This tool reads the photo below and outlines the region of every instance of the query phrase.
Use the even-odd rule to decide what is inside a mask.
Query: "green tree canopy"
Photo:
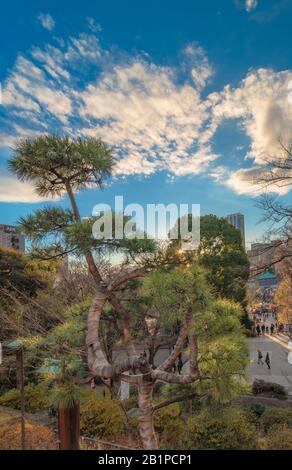
[[[180,229],[180,220],[178,220],[178,226],[179,236],[178,240],[173,240],[168,251],[168,256],[176,255],[173,264],[180,262],[186,263],[199,263],[206,269],[208,281],[217,295],[233,300],[244,305],[246,296],[246,283],[249,276],[249,262],[242,244],[241,233],[224,219],[211,214],[200,217],[200,243],[198,249],[193,251],[184,251],[179,249],[181,244]],[[190,214],[188,218],[189,231],[192,232],[192,224],[193,218]]]
[[[12,250],[4,250],[0,248],[0,283],[2,294],[3,296],[4,290],[7,292],[13,292],[18,298],[23,293],[30,297],[36,295],[37,289],[43,287],[44,283],[39,272],[37,273],[32,261],[25,255]]]
[[[215,290],[217,294],[244,304],[246,296],[246,284],[249,274],[249,262],[242,244],[241,232],[229,224],[225,218],[219,218],[214,215],[201,216],[201,238],[198,253],[200,263],[207,269],[208,275],[208,280]]]

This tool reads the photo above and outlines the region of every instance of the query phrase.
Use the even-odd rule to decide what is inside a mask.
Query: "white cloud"
[[[22,182],[11,176],[7,175],[0,175],[0,202],[26,203],[33,203],[40,202],[46,200],[45,198],[41,198],[36,194],[32,185],[31,184]]]
[[[55,22],[53,18],[50,14],[40,13],[37,18],[43,27],[44,28],[50,31],[52,31],[53,30],[55,26]]]
[[[64,54],[64,59],[68,62],[79,61],[82,57],[88,61],[95,62],[101,57],[101,50],[98,39],[93,35],[89,35],[82,33],[84,34],[80,34],[78,38],[70,38],[70,43],[67,50]]]
[[[98,122],[97,126],[86,127],[80,130],[81,135],[98,135],[121,151],[123,157],[116,168],[118,172],[127,174],[140,172],[146,174],[161,169],[170,171],[177,175],[191,173],[196,174],[201,172],[209,161],[215,158],[209,147],[200,143],[200,129],[204,124],[207,117],[206,105],[201,101],[198,89],[186,83],[181,85],[176,84],[174,70],[149,63],[137,58],[132,63],[116,66],[111,70],[103,74],[96,83],[90,84],[79,96],[82,101],[80,112],[81,116],[90,122]]]
[[[95,35],[81,34],[75,38],[69,38],[67,42],[59,41],[58,45],[49,45],[44,49],[34,48],[29,56],[19,56],[3,87],[3,99],[6,127],[1,130],[0,146],[13,146],[16,137],[33,136],[43,132],[54,132],[67,133],[72,136],[90,136],[99,137],[115,148],[117,158],[116,175],[142,174],[146,176],[162,170],[175,177],[208,173],[217,183],[224,184],[240,194],[250,194],[254,191],[252,181],[253,172],[264,167],[267,157],[277,153],[279,138],[286,139],[292,129],[292,107],[288,99],[288,84],[292,79],[292,71],[277,72],[266,69],[251,70],[235,88],[228,85],[221,90],[204,97],[202,93],[214,72],[202,48],[192,43],[184,48],[179,67],[167,67],[153,63],[147,55],[130,57],[112,49],[103,49]],[[226,120],[235,120],[251,142],[243,168],[242,149],[234,144],[234,161],[225,169],[224,158],[216,154],[213,147],[213,139],[216,132]],[[281,189],[274,188],[279,194]]]
[[[241,169],[232,173],[231,171],[227,177],[225,173],[225,185],[230,188],[238,194],[244,195],[257,196],[264,193],[269,192],[273,192],[279,195],[283,195],[288,194],[289,190],[288,186],[284,187],[276,183],[268,186],[264,185],[259,185],[256,181],[264,172],[263,168],[259,167],[254,167],[250,169]]]
[[[91,17],[87,17],[87,23],[90,30],[94,33],[101,32],[102,30],[101,25],[95,21],[95,19]]]
[[[267,69],[260,69],[250,72],[237,88],[231,88],[228,84],[222,92],[215,95],[213,110],[213,124],[217,126],[223,121],[227,119],[239,119],[245,132],[251,141],[251,148],[246,157],[254,160],[257,164],[264,164],[268,158],[278,152],[279,148],[279,140],[287,141],[291,137],[292,119],[292,107],[289,102],[288,97],[288,85],[292,78],[292,71],[277,72]]]
[[[26,111],[34,111],[37,115],[41,115],[42,108],[46,110],[52,115],[57,117],[61,122],[65,123],[72,110],[70,97],[60,90],[58,86],[49,80],[42,69],[34,65],[32,61],[20,56],[17,60],[14,70],[9,78],[3,88],[3,104],[9,107],[15,108]]]
[[[209,80],[212,76],[214,72],[213,68],[210,64],[203,48],[193,43],[187,46],[184,50],[184,55],[185,63],[188,69],[191,69],[191,74],[194,84],[200,89],[204,88]]]
[[[238,193],[249,193],[253,184],[251,176],[254,171],[263,170],[268,161],[274,158],[281,157],[280,141],[286,142],[291,140],[292,118],[292,107],[288,101],[289,83],[292,78],[292,71],[277,72],[266,69],[259,69],[250,72],[237,88],[232,88],[228,85],[221,92],[212,95],[213,130],[217,128],[226,120],[234,120],[238,122],[241,128],[250,140],[250,148],[245,157],[251,164],[251,168],[234,172],[228,179],[228,185]],[[279,194],[283,194],[283,189],[276,186],[268,188]]]
[[[258,0],[246,0],[245,2],[245,6],[247,11],[250,12],[256,8],[258,4]]]
[[[206,104],[202,101],[200,93],[212,72],[203,49],[190,44],[184,52],[182,66],[189,77],[188,81],[180,82],[178,69],[160,66],[153,63],[146,57],[126,57],[122,55],[115,56],[111,51],[102,49],[97,38],[93,35],[82,34],[76,38],[69,38],[67,44],[60,43],[58,47],[49,45],[44,49],[34,48],[31,52],[31,57],[19,56],[3,87],[3,104],[7,115],[8,129],[3,130],[0,139],[0,146],[14,146],[16,137],[32,137],[42,132],[63,132],[75,136],[98,136],[114,147],[117,155],[116,175],[125,175],[136,174],[149,175],[160,170],[165,170],[176,176],[202,173],[216,157],[208,142],[201,134],[209,117]],[[97,79],[88,83],[86,72],[90,65]],[[85,86],[80,87],[76,78],[84,68]]]

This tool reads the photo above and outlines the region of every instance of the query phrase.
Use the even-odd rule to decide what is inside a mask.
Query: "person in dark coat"
[[[260,350],[256,351],[258,352],[258,365],[262,365],[263,367],[263,356]]]
[[[275,325],[272,323],[270,327],[270,330],[272,336],[274,333]]]
[[[269,334],[269,326],[266,326],[266,334]]]
[[[256,325],[256,330],[257,336],[260,336],[261,334],[261,329],[259,324]]]
[[[265,362],[267,365],[268,369],[271,369],[271,362],[270,357],[268,351],[265,358]]]
[[[265,335],[265,332],[266,328],[264,323],[261,327],[262,335]]]

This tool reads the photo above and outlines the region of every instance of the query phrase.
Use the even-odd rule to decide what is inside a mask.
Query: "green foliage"
[[[29,215],[20,219],[20,226],[22,231],[26,236],[30,238],[35,242],[41,240],[49,235],[53,235],[57,233],[61,233],[65,228],[73,223],[73,216],[72,212],[68,209],[64,209],[59,207],[54,207],[48,206],[40,210],[35,211],[34,215]]]
[[[115,438],[125,432],[127,423],[127,419],[120,406],[117,400],[103,399],[97,397],[95,393],[91,398],[81,405],[80,429],[82,434],[86,436],[93,436],[102,439],[108,439]]]
[[[12,251],[0,250],[0,309],[3,313],[1,317],[0,328],[0,336],[2,340],[18,336],[24,331],[30,331],[33,335],[39,327],[42,329],[48,327],[52,322],[52,318],[48,312],[50,309],[46,298],[43,304],[43,308],[39,308],[40,304],[39,299],[43,299],[49,294],[51,301],[55,300],[51,297],[51,288],[56,270],[56,262],[52,261],[39,262],[26,255]],[[54,315],[58,313],[58,309],[54,309]],[[33,316],[29,315],[33,309]]]
[[[55,345],[64,346],[65,344],[68,348],[73,347],[83,347],[84,343],[85,335],[85,324],[81,323],[79,319],[73,319],[65,321],[61,324],[57,326],[47,335],[46,342],[47,344],[51,343]]]
[[[128,258],[154,252],[156,247],[155,241],[147,238],[141,239],[135,238],[129,239],[125,238],[119,239],[114,237],[115,227],[114,220],[115,214],[112,214],[112,239],[105,238],[95,239],[92,233],[94,224],[100,217],[92,217],[76,221],[72,213],[69,209],[47,207],[37,211],[32,215],[24,217],[19,220],[19,225],[22,232],[32,240],[32,252],[34,257],[39,257],[44,259],[64,253],[74,253],[78,256],[85,255],[91,249],[100,255],[119,252],[124,254]],[[122,215],[124,226],[127,221],[128,217]]]
[[[226,299],[216,299],[211,301],[207,310],[199,313],[196,317],[196,331],[198,331],[201,338],[208,340],[217,339],[219,335],[224,334],[232,337],[236,334],[240,334],[241,332],[240,318],[242,310],[238,304]]]
[[[256,379],[253,383],[252,387],[252,391],[254,395],[256,395],[263,394],[272,398],[287,399],[287,393],[286,389],[282,385],[275,383],[270,382],[266,382],[263,380]]]
[[[41,278],[34,273],[30,264],[30,259],[24,255],[11,250],[4,250],[0,248],[0,284],[2,289],[5,289],[17,297],[21,296],[22,302],[24,298],[21,293],[29,297],[34,296],[39,288],[44,287],[44,284]]]
[[[249,274],[249,264],[248,259],[243,247],[240,232],[232,226],[223,218],[219,218],[214,215],[201,216],[201,235],[199,253],[198,251],[200,263],[207,269],[209,282],[213,287],[218,295],[234,300],[243,304],[246,296],[246,284]]]
[[[266,408],[265,406],[259,403],[257,404],[252,404],[249,409],[252,414],[257,418],[255,419],[260,419],[264,412],[265,412]]]
[[[12,388],[13,388],[16,380],[16,372],[14,367],[13,369],[10,367],[5,368],[2,366],[0,370],[0,397],[2,396]]]
[[[207,400],[216,401],[222,401],[229,400],[241,393],[245,392],[247,388],[247,384],[245,380],[245,370],[248,360],[248,352],[246,340],[243,334],[240,322],[241,308],[232,301],[224,299],[219,299],[212,302],[208,310],[200,315],[196,321],[196,331],[198,331],[199,349],[201,358],[200,363],[200,369],[203,376],[205,376],[205,380],[194,385],[200,394],[205,395]]]
[[[181,252],[180,247],[180,240],[176,240],[172,241],[168,250],[168,255],[169,259],[176,259],[176,263],[181,263],[188,264],[199,263],[206,271],[207,280],[213,291],[217,296],[238,302],[244,307],[246,307],[246,286],[249,275],[249,262],[243,246],[240,232],[228,223],[226,219],[218,217],[214,215],[207,215],[200,218],[200,244],[198,249],[194,252]],[[241,322],[248,330],[251,326],[246,311],[241,313]],[[191,230],[191,223],[193,218],[189,214],[189,230]],[[180,219],[177,224],[180,225]]]
[[[13,155],[9,162],[9,168],[22,180],[29,180],[34,182],[38,193],[43,196],[59,196],[66,190],[66,186],[69,182],[73,190],[81,189],[93,183],[101,185],[104,178],[111,174],[114,164],[114,160],[112,150],[108,148],[105,144],[98,139],[73,139],[66,136],[62,137],[54,135],[44,135],[34,139],[25,139],[18,142]]]
[[[21,229],[32,240],[34,251],[37,256],[47,257],[55,253],[74,252],[78,255],[84,255],[89,249],[93,249],[101,253],[105,251],[124,251],[129,255],[134,254],[139,255],[155,249],[155,244],[153,240],[127,239],[95,240],[92,234],[92,225],[98,218],[80,219],[74,199],[73,193],[80,189],[95,186],[102,187],[104,180],[112,174],[115,162],[112,151],[100,139],[73,139],[67,136],[44,135],[34,139],[24,139],[17,144],[13,155],[9,162],[10,169],[17,175],[19,179],[32,181],[35,185],[37,193],[43,196],[59,196],[67,193],[73,205],[72,210],[53,207],[46,207],[20,220]],[[124,224],[127,222],[128,218],[122,215]]]
[[[75,303],[74,304],[66,308],[64,312],[64,317],[68,320],[75,320],[81,322],[79,323],[85,322],[87,318],[88,310],[90,308],[91,302],[91,298]]]
[[[165,325],[170,325],[184,317],[187,312],[192,311],[194,315],[199,311],[204,311],[208,303],[210,297],[207,284],[202,270],[196,266],[190,267],[178,267],[168,272],[164,272],[159,270],[155,271],[148,276],[143,283],[142,294],[149,307],[158,310],[161,317],[160,321]]]
[[[24,387],[25,407],[26,411],[34,413],[36,411],[48,408],[49,405],[47,397],[48,397],[48,391],[47,387],[42,384],[37,385],[29,384]],[[16,409],[20,409],[20,391],[17,389],[11,389],[0,397],[0,405],[5,406],[11,407]]]
[[[201,349],[202,358],[200,367],[201,373],[205,380],[196,384],[196,388],[201,395],[205,395],[205,399],[210,402],[223,402],[231,399],[240,394],[247,392],[248,385],[245,379],[245,366],[247,362],[246,344],[244,338],[237,336],[231,340],[229,337],[221,337],[208,343],[208,346],[203,345]]]
[[[157,411],[154,415],[154,423],[155,429],[158,434],[159,438],[159,442],[162,449],[177,449],[181,448],[184,434],[185,430],[185,423],[181,416],[181,410],[178,404],[173,404]]]
[[[161,324],[170,326],[185,316],[186,312],[192,312],[194,320],[194,331],[198,340],[200,360],[200,369],[204,380],[193,385],[194,389],[200,394],[207,396],[209,400],[222,401],[229,399],[246,390],[247,385],[244,379],[248,356],[247,346],[240,322],[242,311],[241,307],[230,300],[213,298],[209,291],[202,268],[194,265],[190,267],[178,267],[168,272],[156,271],[149,275],[143,283],[142,292],[145,300],[151,308],[159,311]]]
[[[214,409],[204,409],[198,415],[193,418],[189,419],[186,432],[186,444],[188,449],[201,449],[220,450],[224,449],[231,450],[248,450],[257,448],[257,435],[256,428],[249,422],[245,413],[241,409],[233,407],[222,407]]]
[[[66,309],[63,314],[63,321],[55,326],[44,336],[35,336],[23,339],[30,358],[38,356],[39,371],[46,380],[58,381],[62,378],[56,371],[59,369],[62,376],[62,364],[66,366],[71,375],[75,375],[82,377],[87,369],[84,356],[82,352],[84,348],[86,324],[86,319],[91,300],[86,300],[74,304]]]
[[[57,409],[58,407],[69,408],[73,407],[75,404],[79,403],[80,399],[80,387],[72,381],[69,380],[57,385],[51,390],[49,401],[51,407]]]
[[[292,408],[267,408],[262,415],[260,420],[260,424],[264,431],[266,432],[278,425],[285,425],[292,429]]]

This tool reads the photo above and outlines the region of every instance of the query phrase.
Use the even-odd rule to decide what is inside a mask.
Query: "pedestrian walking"
[[[269,326],[266,326],[266,334],[269,334]]]
[[[261,334],[261,329],[259,324],[256,325],[256,330],[257,336],[260,336]]]
[[[271,362],[270,357],[268,351],[265,358],[265,362],[267,365],[268,369],[271,369]]]
[[[258,352],[258,365],[262,365],[262,367],[264,363],[263,362],[263,356],[260,350],[256,351]]]
[[[262,335],[265,335],[265,331],[266,329],[265,324],[261,324],[263,325],[261,327]]]
[[[272,323],[270,327],[270,330],[272,336],[274,333],[275,325]]]

